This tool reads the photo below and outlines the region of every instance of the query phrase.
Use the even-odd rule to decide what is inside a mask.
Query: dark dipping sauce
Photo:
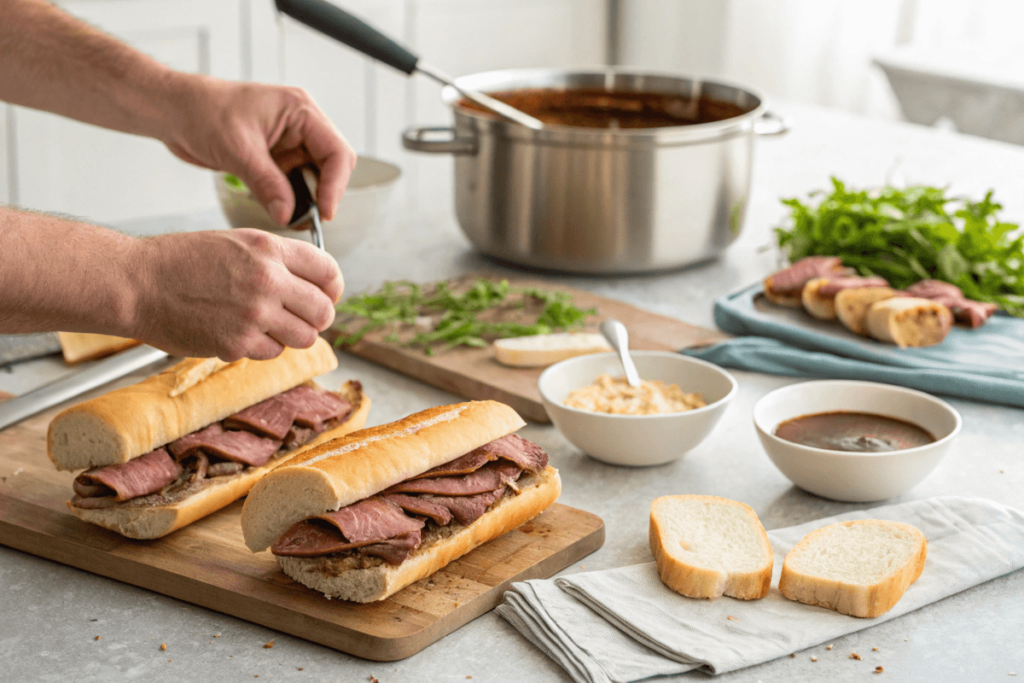
[[[775,435],[784,440],[811,447],[831,450],[853,452],[888,452],[913,448],[933,443],[937,440],[924,429],[911,423],[888,417],[873,414],[850,412],[830,412],[803,416],[782,422],[775,430]]]
[[[512,91],[486,93],[540,120],[543,124],[605,129],[629,129],[683,126],[721,121],[744,114],[747,110],[728,102],[702,97],[694,104],[692,98],[680,95],[660,93],[617,92],[595,89],[523,89]],[[458,103],[462,108],[494,116],[491,112],[468,100],[463,99]]]

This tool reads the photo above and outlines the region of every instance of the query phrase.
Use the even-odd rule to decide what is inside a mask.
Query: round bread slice
[[[494,343],[495,359],[502,364],[514,367],[545,367],[556,362],[581,355],[613,351],[612,347],[601,334],[581,332],[569,332],[497,339]]]
[[[520,493],[499,499],[479,518],[466,527],[455,521],[444,527],[431,526],[425,532],[420,546],[399,565],[391,565],[378,558],[352,553],[329,555],[313,558],[277,556],[278,563],[286,574],[297,581],[328,596],[362,603],[382,600],[407,586],[431,575],[475,548],[520,526],[554,503],[562,490],[558,471],[549,466],[537,475],[526,473],[516,482]]]
[[[947,307],[937,302],[926,299],[909,297],[895,297],[876,302],[868,308],[865,319],[865,326],[870,336],[879,341],[897,344],[900,348],[911,347],[925,347],[941,343],[950,332],[953,322],[953,315]]]
[[[823,320],[832,320],[836,319],[835,297],[831,295],[822,295],[819,290],[829,282],[829,278],[813,278],[804,287],[801,294],[801,299],[803,307],[807,313],[816,318]]]
[[[319,435],[312,441],[293,451],[276,456],[264,466],[247,468],[237,474],[211,478],[201,491],[174,503],[157,506],[135,506],[123,504],[101,509],[85,509],[76,507],[68,500],[68,506],[73,514],[83,520],[98,525],[134,539],[156,539],[171,533],[226,506],[245,495],[267,473],[307,451],[327,442],[363,428],[366,422],[371,403],[357,382],[347,382],[337,393],[351,402],[353,407],[347,421]],[[310,386],[318,386],[311,381]]]
[[[671,589],[685,596],[696,598],[715,598],[723,595],[746,600],[763,598],[769,592],[774,558],[768,537],[755,512],[745,504],[719,497],[695,495],[676,495],[657,498],[651,505],[649,539],[661,580]]]
[[[780,292],[775,289],[773,285],[773,277],[771,275],[763,281],[763,293],[770,302],[780,306],[795,308],[802,308],[802,288],[795,290],[784,292]]]
[[[880,520],[858,520],[829,525],[808,534],[785,557],[778,588],[787,599],[823,607],[856,617],[873,618],[888,612],[900,599],[906,590],[922,573],[927,555],[927,539],[919,530],[909,524]]]
[[[840,322],[849,330],[859,335],[868,336],[868,332],[865,319],[868,309],[876,302],[893,298],[899,295],[897,290],[887,287],[870,287],[868,288],[852,288],[843,290],[837,293],[834,299],[834,303],[836,314]]]

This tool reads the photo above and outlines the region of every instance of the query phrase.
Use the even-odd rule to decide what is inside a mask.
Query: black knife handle
[[[303,174],[303,170],[304,166],[300,166],[293,169],[286,174],[295,196],[295,208],[288,224],[293,224],[301,218],[308,214],[314,200],[310,189]]]
[[[325,0],[275,0],[278,10],[306,25],[353,48],[369,57],[380,61],[407,74],[412,74],[418,61],[418,57],[361,20]]]

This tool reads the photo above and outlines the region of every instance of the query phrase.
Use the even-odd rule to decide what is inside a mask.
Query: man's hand
[[[319,170],[318,204],[325,221],[332,218],[356,162],[356,154],[308,94],[303,89],[247,83],[238,83],[210,78],[178,74],[169,87],[182,93],[180,106],[171,111],[162,138],[172,152],[185,161],[204,167],[233,173],[243,180],[275,221],[286,225],[294,209],[294,195],[284,172],[312,161]]]
[[[334,303],[340,298],[344,287],[342,275],[334,259],[308,244],[256,230],[242,230],[173,234],[138,241],[132,257],[136,265],[132,274],[137,293],[135,323],[123,335],[139,339],[177,355],[220,358],[230,362],[246,356],[257,360],[275,358],[285,347],[308,348],[334,320]]]

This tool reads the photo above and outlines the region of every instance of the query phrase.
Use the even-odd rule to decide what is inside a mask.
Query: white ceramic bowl
[[[773,391],[761,399],[754,408],[754,425],[769,457],[782,473],[802,489],[823,497],[846,502],[869,502],[883,500],[902,494],[921,482],[938,464],[961,429],[962,421],[958,412],[946,402],[922,392],[885,384],[847,380],[824,380],[795,384]],[[781,422],[805,415],[838,411],[870,413],[899,419],[919,426],[929,432],[937,441],[921,447],[881,453],[855,453],[814,448],[786,441],[773,434]]]
[[[661,415],[637,416],[598,413],[567,407],[563,402],[571,391],[591,384],[603,373],[619,376],[624,375],[618,355],[614,353],[591,354],[570,359],[552,365],[541,374],[537,384],[544,404],[553,423],[569,441],[593,457],[609,464],[633,466],[659,465],[678,459],[705,439],[720,419],[737,388],[737,383],[729,373],[710,363],[672,352],[652,351],[631,351],[641,379],[665,381],[676,384],[684,391],[701,393],[708,405],[691,411]]]
[[[390,195],[402,172],[397,166],[371,157],[359,158],[339,205],[334,219],[322,222],[325,249],[338,261],[355,247],[371,230],[379,226],[385,216]],[[225,174],[214,174],[216,191],[222,211],[232,228],[246,227],[262,229],[280,236],[298,239],[309,242],[311,238],[308,230],[296,231],[276,224],[248,190],[235,187],[225,181]]]

